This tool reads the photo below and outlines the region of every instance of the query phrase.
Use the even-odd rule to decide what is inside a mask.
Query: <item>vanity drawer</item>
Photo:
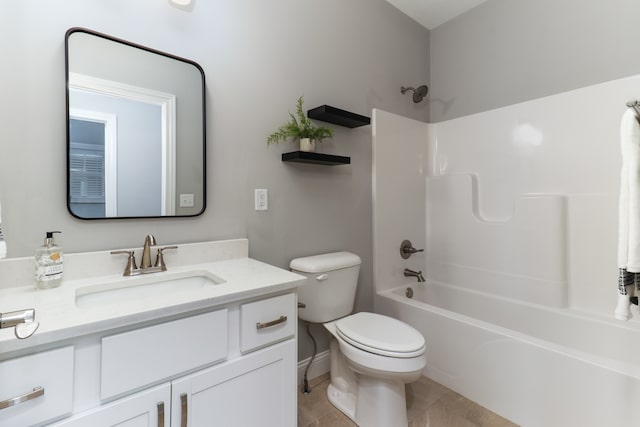
[[[228,310],[224,309],[131,331],[103,338],[101,352],[101,386],[100,397],[104,400],[169,378],[179,374],[226,359],[228,346]]]
[[[73,401],[73,392],[74,348],[70,346],[62,348],[0,362],[0,408],[0,425],[4,427],[22,427],[41,423],[71,413]],[[13,405],[6,407],[9,403],[13,399]],[[38,386],[42,390],[35,390]]]
[[[295,335],[297,322],[296,311],[296,301],[295,294],[291,293],[283,295],[249,303],[242,304],[240,308],[241,323],[241,328],[240,347],[242,353],[247,352],[293,336]]]

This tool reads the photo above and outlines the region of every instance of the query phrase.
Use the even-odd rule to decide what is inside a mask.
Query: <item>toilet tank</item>
[[[306,282],[298,287],[298,301],[306,306],[297,310],[300,319],[316,323],[323,323],[343,317],[351,313],[353,309],[358,278],[361,261],[360,257],[352,253],[346,252],[331,253],[293,259],[290,264],[290,270],[307,277]]]

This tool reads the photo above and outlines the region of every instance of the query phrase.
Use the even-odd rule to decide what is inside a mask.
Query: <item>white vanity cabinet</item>
[[[33,336],[19,340],[7,322],[0,330],[0,427],[172,427],[250,427],[295,427],[297,420],[296,384],[297,364],[297,287],[305,282],[305,277],[248,257],[248,239],[227,240],[181,244],[168,258],[169,270],[152,274],[122,276],[123,260],[108,251],[65,254],[65,278],[61,286],[45,290],[33,289],[33,258],[14,258],[0,261],[0,314],[25,309],[32,310],[39,327]]]
[[[296,387],[297,333],[296,294],[289,292],[271,296],[228,304],[210,311],[122,332],[98,336],[91,345],[84,345],[84,355],[77,357],[75,375],[94,378],[86,381],[75,381],[77,393],[96,396],[81,404],[83,411],[74,409],[71,416],[49,425],[57,427],[171,427],[252,426],[273,427],[295,427],[297,420]]]
[[[295,338],[297,323],[297,306],[295,293],[286,294],[239,305],[239,328],[238,332],[240,357],[232,358],[223,363],[176,380],[172,382],[172,396],[171,425],[183,427],[204,427],[215,426],[236,427],[257,426],[272,427],[295,426],[297,422],[296,370],[297,348]]]
[[[169,426],[169,413],[171,398],[171,386],[167,383],[98,407],[85,412],[53,425],[61,427],[156,427]]]
[[[268,427],[295,426],[297,418],[295,375],[296,345],[294,341],[290,340],[261,350],[251,354],[182,378],[172,382],[172,393],[171,426],[207,427],[214,426],[234,427],[261,426]]]

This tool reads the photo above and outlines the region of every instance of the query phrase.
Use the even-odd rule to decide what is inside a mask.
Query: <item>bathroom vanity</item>
[[[175,253],[166,255],[169,271],[126,278],[121,275],[124,259],[105,252],[66,255],[65,280],[60,288],[38,291],[33,284],[0,289],[0,312],[34,307],[40,326],[33,336],[19,341],[11,330],[0,329],[0,408],[11,399],[21,402],[0,410],[0,426],[48,425],[69,427],[92,426],[255,426],[296,426],[297,303],[296,288],[302,281],[301,276],[248,258],[247,240],[228,241],[181,245]],[[16,259],[11,267],[0,263],[0,280],[5,280],[8,269],[20,280],[24,260]],[[98,270],[100,275],[88,276],[88,269]]]

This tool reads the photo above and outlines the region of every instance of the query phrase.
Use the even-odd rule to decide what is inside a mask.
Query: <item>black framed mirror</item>
[[[180,217],[201,215],[206,205],[205,77],[203,69],[195,62],[84,28],[70,28],[65,35],[67,106],[67,207],[73,216],[83,219]]]

